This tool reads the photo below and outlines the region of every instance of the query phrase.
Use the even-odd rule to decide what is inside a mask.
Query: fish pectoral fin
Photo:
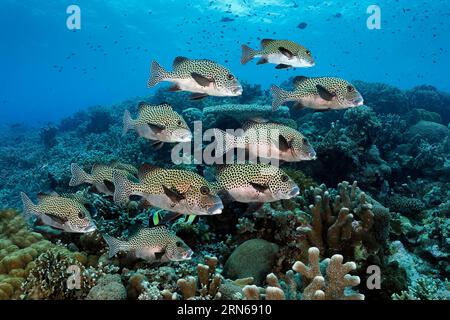
[[[164,185],[162,186],[165,194],[169,199],[175,203],[179,203],[181,200],[185,199],[185,196],[176,190],[174,189],[169,188]]]
[[[152,142],[151,146],[155,151],[161,149],[163,147],[164,143],[165,142],[159,141],[157,141],[153,143]]]
[[[256,190],[261,193],[263,193],[270,188],[269,187],[268,185],[258,184],[260,183],[249,182],[252,187]]]
[[[179,91],[182,89],[176,84],[173,85],[168,88],[169,93],[170,92],[174,92]]]
[[[266,58],[262,58],[258,60],[256,64],[259,65],[268,63],[268,59]]]
[[[320,85],[316,85],[316,87],[318,91],[319,96],[323,99],[327,101],[331,101],[337,95],[334,93],[332,93],[329,91],[324,87]]]
[[[67,221],[67,219],[51,214],[45,213],[46,214],[42,214],[40,218],[41,219],[43,223],[55,228],[62,230],[64,230],[64,225]]]
[[[289,65],[283,64],[279,64],[274,68],[278,69],[282,69],[291,68],[291,66]]]
[[[111,181],[107,180],[103,180],[103,183],[107,189],[111,192],[114,192],[115,188],[113,183]]]
[[[281,53],[290,59],[292,59],[294,56],[294,54],[289,50],[283,47],[280,47],[278,48]]]
[[[278,140],[278,146],[279,150],[283,151],[287,151],[287,150],[291,149],[292,145],[292,141],[288,141],[283,135],[279,135]]]
[[[166,127],[164,125],[152,123],[148,123],[148,125],[152,131],[156,134],[157,133],[161,133]]]
[[[154,253],[156,260],[161,260],[162,258],[166,253],[166,251],[164,250],[160,252],[156,252]]]
[[[301,109],[305,108],[305,106],[299,101],[297,101],[293,106],[294,108]]]
[[[209,79],[205,77],[198,73],[192,71],[191,76],[200,86],[207,87],[214,81],[213,79]]]
[[[192,93],[194,94],[190,95],[189,99],[192,100],[200,100],[208,96],[207,94],[203,93]]]

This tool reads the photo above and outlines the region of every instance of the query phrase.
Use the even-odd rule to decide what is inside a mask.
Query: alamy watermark
[[[246,131],[242,129],[228,129],[224,131],[215,128],[206,130],[204,133],[201,121],[194,121],[194,126],[193,141],[178,143],[172,148],[171,155],[171,159],[174,164],[200,164],[211,165],[216,164],[257,163],[271,164],[273,166],[279,166],[280,146],[279,141],[280,131],[276,129],[260,130],[250,129]]]
[[[367,19],[366,24],[368,29],[371,30],[377,30],[381,29],[381,8],[377,5],[370,5],[367,9],[366,13],[370,15]]]
[[[81,10],[79,6],[77,5],[71,5],[67,7],[66,12],[69,15],[66,20],[66,25],[69,30],[80,30],[81,28]]]

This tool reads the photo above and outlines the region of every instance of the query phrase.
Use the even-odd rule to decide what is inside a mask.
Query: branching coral
[[[257,300],[261,299],[270,300],[298,299],[303,300],[364,300],[364,295],[357,293],[346,294],[346,288],[357,286],[360,282],[360,277],[348,274],[352,271],[356,269],[356,264],[352,262],[343,263],[343,256],[336,254],[322,262],[326,267],[326,273],[323,275],[320,264],[320,252],[318,248],[313,247],[308,250],[308,254],[309,266],[300,261],[295,262],[292,268],[302,278],[301,282],[296,280],[296,277],[292,271],[288,271],[283,277],[283,280],[279,280],[275,274],[271,273],[266,278],[267,288],[260,288],[254,285],[248,285],[243,288],[243,292],[247,300]]]
[[[327,265],[326,270],[326,277],[324,277],[320,271],[319,259],[320,253],[318,248],[313,247],[308,250],[309,260],[309,266],[299,261],[294,264],[292,269],[302,275],[305,282],[310,282],[305,288],[303,294],[303,300],[363,300],[364,296],[360,294],[356,294],[346,295],[344,291],[346,287],[350,287],[357,286],[360,282],[359,277],[351,275],[348,273],[356,269],[356,264],[352,262],[343,263],[343,259],[342,255],[334,254],[331,258],[324,260]]]
[[[308,243],[306,247],[317,246],[321,252],[328,254],[340,253],[345,252],[350,258],[356,255],[349,250],[353,251],[359,246],[363,246],[367,252],[377,252],[380,246],[377,242],[374,232],[374,218],[373,205],[369,202],[365,193],[360,191],[357,185],[356,180],[352,185],[344,181],[338,185],[338,193],[332,201],[330,193],[324,185],[317,188],[312,188],[309,192],[310,196],[314,198],[315,204],[309,206],[311,214],[311,223],[296,229],[305,236]]]
[[[183,299],[190,300],[203,300],[220,299],[222,294],[218,291],[222,282],[221,274],[216,273],[217,261],[216,257],[205,257],[205,264],[198,264],[197,269],[197,277],[190,276],[177,280],[178,287],[181,292]]]

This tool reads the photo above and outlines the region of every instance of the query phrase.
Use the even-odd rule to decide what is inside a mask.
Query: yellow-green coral
[[[32,261],[36,259],[39,255],[55,245],[44,239],[41,234],[33,232],[28,229],[24,220],[17,211],[10,209],[0,211],[0,299],[19,299],[21,292],[21,284],[26,277],[33,266]]]

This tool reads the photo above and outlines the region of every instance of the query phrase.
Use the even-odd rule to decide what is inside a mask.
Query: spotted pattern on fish
[[[264,158],[273,158],[291,162],[294,161],[311,160],[316,158],[316,152],[305,137],[305,136],[298,131],[288,126],[276,123],[264,123],[252,121],[247,121],[242,127],[245,133],[241,136],[231,135],[215,128],[215,133],[222,137],[224,144],[224,153],[234,148],[240,148],[249,150],[250,154],[256,157],[257,156]]]
[[[281,69],[291,67],[310,67],[315,65],[315,63],[310,50],[290,40],[285,40],[263,39],[261,43],[262,50],[254,50],[245,45],[242,46],[242,55],[241,62],[243,65],[255,57],[262,57],[257,64],[274,63],[278,64],[277,68]]]
[[[139,135],[148,139],[161,141],[164,142],[183,142],[190,141],[192,134],[184,118],[172,108],[169,104],[151,105],[144,102],[140,102],[138,108],[138,116],[136,119],[132,119],[128,110],[125,111],[124,118],[124,126],[123,133],[125,134],[128,130],[133,129],[137,131]]]
[[[175,85],[169,90],[174,91],[182,90],[208,95],[219,96],[236,96],[242,94],[242,87],[239,82],[229,69],[213,61],[205,59],[197,60],[184,57],[176,57],[173,63],[173,72],[166,71],[154,60],[152,64],[151,76],[148,82],[148,86],[152,87],[160,82],[165,81],[175,82]],[[194,99],[204,97],[201,95],[193,95]]]
[[[363,98],[354,85],[343,79],[332,77],[321,77],[311,78],[299,76],[294,79],[294,90],[290,92],[282,90],[276,86],[272,86],[273,104],[274,110],[285,102],[292,101],[296,101],[299,107],[304,107],[321,110],[334,109],[341,109],[359,106],[363,104]]]
[[[103,236],[109,247],[109,256],[112,257],[120,251],[133,253],[137,258],[141,258],[150,262],[157,260],[162,262],[187,260],[191,258],[192,250],[187,246],[183,240],[165,226],[159,226],[151,228],[141,228],[133,235],[125,241],[114,238],[108,235]]]
[[[256,194],[266,194],[262,202],[269,202],[283,199],[287,199],[297,195],[299,191],[298,187],[293,180],[281,169],[269,164],[257,163],[246,163],[242,164],[234,164],[219,166],[217,174],[218,186],[223,190],[236,193],[233,196],[238,202],[237,197],[239,192],[250,192],[256,190]],[[254,202],[249,200],[244,202]],[[243,199],[246,196],[242,195]]]
[[[87,183],[95,186],[97,190],[103,193],[110,195],[114,192],[114,186],[112,182],[113,174],[114,171],[117,171],[128,178],[132,180],[136,180],[136,178],[130,171],[118,168],[118,166],[129,169],[137,173],[137,169],[130,165],[121,163],[119,164],[115,162],[110,165],[104,164],[95,164],[92,168],[91,174],[86,173],[78,164],[74,163],[71,164],[71,169],[72,177],[69,183],[70,186],[75,186],[79,185],[83,183]]]
[[[114,198],[115,202],[123,202],[131,195],[149,196],[149,201],[153,206],[151,196],[166,196],[173,202],[173,206],[183,203],[182,207],[186,210],[178,213],[187,214],[215,214],[220,213],[223,206],[220,199],[213,190],[209,182],[201,176],[191,171],[174,169],[165,169],[148,164],[144,164],[139,171],[139,183],[133,183],[125,179],[117,173],[113,173],[113,181],[116,188]],[[172,207],[161,207],[171,211],[176,209]]]
[[[95,226],[88,210],[87,209],[77,196],[67,196],[40,194],[38,196],[39,200],[37,205],[33,204],[32,202],[25,193],[21,193],[24,210],[24,215],[35,215],[39,218],[46,224],[59,229],[70,232],[89,232],[95,230]]]

